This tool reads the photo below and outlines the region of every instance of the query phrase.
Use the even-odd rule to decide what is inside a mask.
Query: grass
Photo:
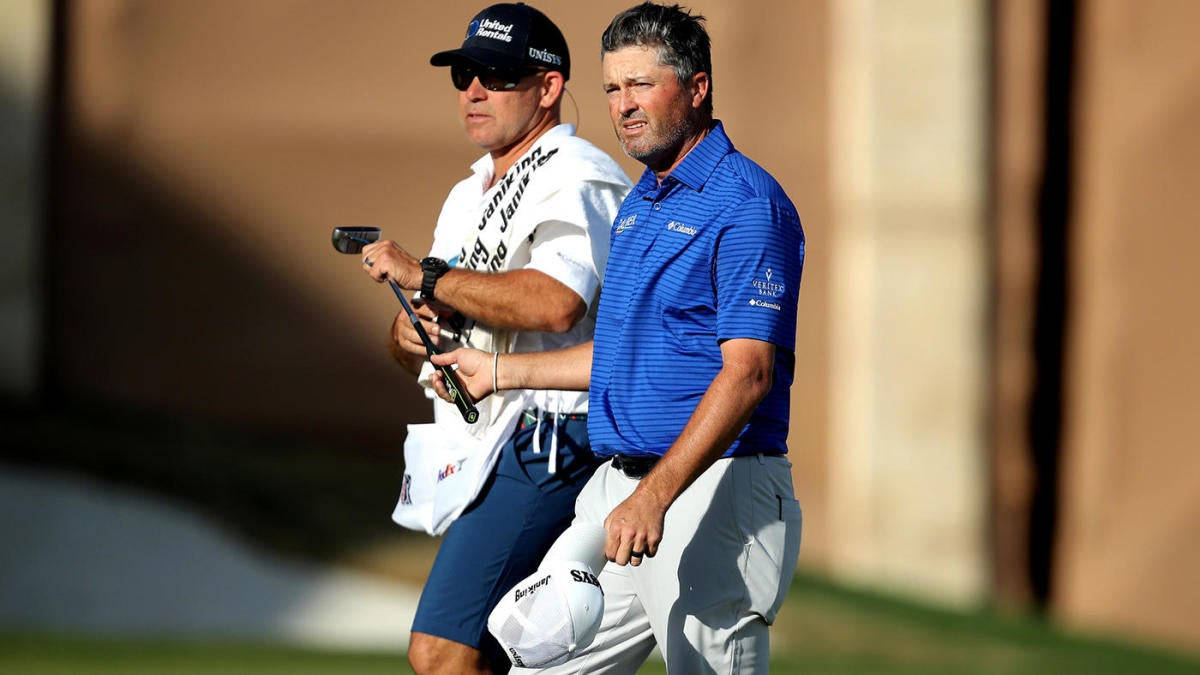
[[[173,675],[213,674],[294,675],[352,674],[359,675],[413,673],[401,654],[346,653],[275,646],[224,643],[137,641],[54,636],[11,635],[0,638],[0,671],[9,675]]]
[[[944,674],[949,675],[1030,674],[1065,675],[1076,674],[1192,674],[1200,672],[1200,657],[1121,642],[1066,633],[1043,621],[1027,617],[944,610],[872,592],[850,589],[810,575],[799,575],[774,628],[771,671],[778,674]],[[401,654],[345,653],[287,647],[225,643],[136,641],[38,635],[0,635],[0,672],[13,674],[66,675],[166,673],[330,674],[410,673]],[[661,662],[650,661],[639,672],[653,674],[667,672]]]
[[[1174,652],[1065,632],[1045,621],[1024,615],[1003,615],[988,611],[956,612],[872,592],[846,588],[815,576],[798,575],[775,626],[772,672],[791,673],[859,673],[1033,674],[1200,673],[1200,658]]]

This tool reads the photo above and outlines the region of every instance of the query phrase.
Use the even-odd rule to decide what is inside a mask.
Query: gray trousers
[[[769,629],[790,585],[798,559],[802,516],[793,492],[790,462],[783,456],[752,456],[718,460],[677,499],[666,514],[663,537],[656,557],[646,559],[637,567],[606,564],[598,576],[605,595],[605,609],[600,631],[591,645],[568,663],[539,671],[514,667],[512,673],[634,673],[658,644],[672,673],[768,673]],[[600,528],[609,512],[632,493],[638,482],[605,463],[596,471],[577,499],[574,528]]]

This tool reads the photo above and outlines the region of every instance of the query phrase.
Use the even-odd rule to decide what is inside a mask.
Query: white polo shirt
[[[504,259],[503,270],[530,269],[541,271],[569,287],[586,302],[588,310],[584,318],[566,333],[518,332],[513,341],[513,353],[562,349],[592,339],[596,305],[607,259],[612,222],[632,184],[616,162],[593,144],[574,135],[574,125],[561,124],[546,132],[496,185],[483,189],[492,180],[492,156],[484,155],[471,166],[472,175],[457,184],[450,192],[439,216],[430,254],[458,267],[475,255],[474,267],[480,268],[480,261]],[[550,412],[581,413],[588,411],[587,392],[549,390],[532,392],[536,406]],[[509,246],[489,250],[473,238],[488,219],[514,231]],[[440,423],[442,414],[458,416],[456,409],[435,404],[435,416]],[[420,379],[426,382],[430,368],[427,363]],[[540,301],[536,297],[527,299],[531,307]]]

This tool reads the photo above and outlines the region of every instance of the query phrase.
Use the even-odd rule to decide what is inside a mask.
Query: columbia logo
[[[771,303],[756,299],[749,299],[749,305],[751,306],[779,311],[782,309],[780,304],[776,303]]]
[[[696,228],[687,226],[685,224],[675,221],[671,221],[667,223],[666,228],[671,231],[678,232],[690,236],[694,236],[697,232]]]

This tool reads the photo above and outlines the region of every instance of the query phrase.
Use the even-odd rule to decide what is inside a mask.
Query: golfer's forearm
[[[500,390],[517,389],[588,390],[592,358],[592,340],[565,349],[545,352],[500,354],[497,364],[497,381]]]
[[[754,410],[771,389],[771,368],[762,364],[726,363],[710,385],[680,435],[647,477],[642,480],[638,489],[649,491],[665,507],[669,506],[689,485],[725,453],[749,420]]]
[[[543,272],[523,269],[500,273],[486,273],[456,268],[449,271],[435,285],[435,295],[438,301],[485,325],[512,330],[530,330],[562,333],[570,329],[586,313],[586,304],[582,298],[567,286]]]

